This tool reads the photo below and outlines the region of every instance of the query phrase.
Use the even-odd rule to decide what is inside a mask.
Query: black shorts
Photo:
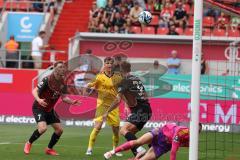
[[[47,123],[47,125],[55,123],[60,123],[60,121],[59,117],[55,111],[53,110],[49,112],[47,112],[36,106],[33,106],[32,110],[33,112],[34,117],[36,122],[39,123],[37,122],[41,122],[43,121]]]
[[[126,121],[136,126],[138,129],[140,131],[151,117],[152,115],[152,111],[149,103],[145,102],[145,103],[138,104],[137,106],[130,108],[131,112],[132,113],[128,115],[130,116],[128,116]]]

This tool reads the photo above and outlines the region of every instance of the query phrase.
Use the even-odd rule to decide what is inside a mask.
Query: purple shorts
[[[165,153],[166,153],[171,150],[172,144],[168,143],[167,138],[163,133],[161,129],[153,129],[153,130],[149,132],[153,135],[153,139],[151,144],[154,150],[156,157],[158,158]]]

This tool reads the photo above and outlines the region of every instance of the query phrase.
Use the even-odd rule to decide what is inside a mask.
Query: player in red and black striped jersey
[[[62,134],[63,130],[63,129],[60,123],[60,120],[57,114],[54,110],[54,107],[59,98],[61,97],[63,102],[73,105],[79,105],[79,101],[77,100],[73,100],[64,95],[66,92],[65,93],[66,88],[64,84],[64,78],[66,71],[66,67],[63,62],[57,62],[54,66],[54,70],[52,74],[51,75],[44,78],[43,79],[32,92],[33,95],[35,99],[34,103],[32,108],[33,114],[37,123],[37,129],[35,130],[30,138],[26,144],[25,143],[24,152],[25,154],[29,154],[33,142],[37,140],[47,129],[47,125],[51,125],[53,127],[54,131],[54,132],[49,143],[47,148],[45,149],[45,153],[51,155],[58,155],[58,154],[54,149],[53,151],[53,147],[57,142]]]
[[[145,89],[142,82],[139,78],[135,76],[130,74],[131,70],[131,64],[125,61],[120,64],[120,72],[124,78],[118,86],[118,93],[115,100],[111,105],[107,112],[103,115],[104,119],[105,119],[108,114],[120,104],[122,98],[125,102],[126,102],[131,112],[128,116],[126,121],[124,125],[121,127],[120,132],[127,140],[128,141],[135,140],[138,138],[134,135],[142,129],[149,119],[151,118],[152,112],[147,96]],[[132,151],[135,156],[139,152],[146,150],[142,147],[134,148],[133,146]]]

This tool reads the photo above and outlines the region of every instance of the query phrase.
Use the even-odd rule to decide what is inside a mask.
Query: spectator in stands
[[[206,61],[203,53],[202,52],[201,61],[201,74],[203,75],[204,74],[208,74],[209,73],[209,69],[207,61]]]
[[[33,3],[33,8],[34,10],[39,12],[43,12],[44,2],[44,0],[35,0],[35,3]]]
[[[162,5],[161,0],[155,0],[154,5],[154,11],[159,12],[161,11],[162,7]]]
[[[171,58],[168,58],[167,61],[168,73],[171,74],[179,74],[180,72],[180,67],[181,63],[179,58],[177,58],[177,52],[176,50],[172,50],[171,53]]]
[[[177,7],[174,13],[174,21],[176,26],[179,27],[185,28],[186,23],[187,19],[187,14],[185,10],[184,11],[182,2],[179,2],[177,5]]]
[[[154,0],[147,0],[146,7],[145,11],[146,10],[150,12],[154,12]]]
[[[33,39],[32,44],[32,51],[31,55],[34,61],[34,68],[39,69],[42,67],[42,62],[41,64],[42,58],[42,54],[41,50],[43,50],[49,47],[49,45],[44,45],[43,41],[46,35],[46,32],[44,31],[40,31],[37,37]]]
[[[104,9],[104,13],[103,18],[104,19],[108,18],[109,20],[111,18],[112,14],[115,14],[113,13],[117,11],[116,10],[114,6],[113,5],[113,1],[112,0],[108,0],[108,4],[107,5]]]
[[[114,14],[115,15],[111,17],[111,21],[113,27],[114,26],[116,25],[117,26],[121,29],[126,21],[122,18],[119,12],[117,12]]]
[[[176,29],[175,24],[170,24],[168,35],[179,35],[176,31]]]
[[[93,2],[92,5],[92,7],[90,11],[89,12],[89,17],[90,15],[89,19],[90,21],[95,18],[99,16],[98,15],[99,9],[97,7],[96,2]]]
[[[162,10],[160,15],[161,15],[160,23],[159,26],[162,27],[168,27],[168,24],[170,20],[173,16],[173,12],[170,7],[171,7],[170,4],[171,3],[166,3],[163,9]]]
[[[231,22],[231,24],[230,25],[232,30],[237,30],[240,25],[240,18],[238,17],[232,17]]]
[[[219,18],[218,16],[217,23],[217,28],[220,29],[227,29],[228,28],[228,24],[227,19],[224,12],[221,12],[221,14]]]
[[[127,19],[129,14],[129,11],[125,5],[122,5],[119,12],[120,12],[120,16],[124,19]]]
[[[220,15],[220,12],[222,11],[213,8],[211,7],[207,7],[209,8],[204,8],[203,11],[203,15],[205,16],[209,16],[214,17],[215,20],[217,20]]]
[[[146,7],[145,0],[136,0],[134,1],[138,2],[139,6],[144,10],[146,10]]]
[[[18,50],[19,45],[15,40],[14,36],[10,36],[10,40],[5,44],[6,54],[6,67],[9,68],[18,68],[18,62],[16,61],[10,61],[13,60],[17,60],[19,59]],[[9,60],[10,59],[12,60]]]
[[[144,11],[143,10],[140,6],[138,2],[136,2],[138,1],[134,2],[134,7],[131,8],[130,12],[129,17],[131,24],[136,24],[134,25],[139,24],[138,19],[138,15],[139,17],[140,12]]]
[[[133,1],[134,0],[122,0],[122,5],[126,6],[129,11],[130,11],[133,6],[134,6]]]
[[[98,8],[105,8],[107,4],[107,0],[98,0],[96,1],[97,7]]]

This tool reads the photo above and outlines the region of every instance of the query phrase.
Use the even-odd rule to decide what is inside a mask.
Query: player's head
[[[106,57],[104,60],[104,70],[107,71],[111,71],[113,67],[114,59],[111,57]]]
[[[54,66],[54,72],[53,73],[56,79],[59,80],[63,80],[66,74],[66,67],[63,61],[59,61],[55,63]]]
[[[44,31],[40,31],[39,34],[39,38],[40,36],[43,40],[45,38],[46,32]]]
[[[120,72],[124,74],[131,72],[131,64],[129,62],[125,61],[123,61],[120,65]]]

